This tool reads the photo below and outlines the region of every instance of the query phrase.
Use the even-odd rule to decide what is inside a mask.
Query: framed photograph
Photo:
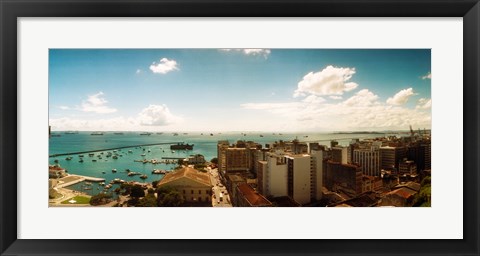
[[[401,255],[420,254],[477,255],[479,246],[478,197],[478,127],[479,1],[420,1],[400,2],[378,1],[282,1],[262,2],[210,1],[143,1],[19,1],[1,1],[1,129],[1,255],[98,255],[287,254],[344,255],[373,254]]]

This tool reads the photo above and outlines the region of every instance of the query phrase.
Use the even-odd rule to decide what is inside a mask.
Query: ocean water
[[[360,134],[304,133],[300,134],[276,133],[248,133],[244,135],[240,132],[216,133],[212,136],[208,133],[179,133],[178,137],[170,133],[158,134],[154,133],[149,136],[142,135],[138,132],[125,132],[121,135],[117,135],[112,132],[106,132],[102,135],[91,136],[91,132],[79,132],[75,134],[66,134],[62,132],[52,132],[52,134],[59,134],[61,137],[50,137],[49,142],[49,155],[57,154],[70,154],[64,156],[49,157],[49,164],[53,165],[57,159],[58,164],[72,174],[106,178],[106,183],[116,178],[128,181],[150,182],[161,179],[164,175],[151,173],[153,169],[172,170],[177,165],[173,164],[156,164],[136,162],[133,160],[152,159],[160,160],[164,157],[172,157],[185,158],[193,154],[203,154],[208,161],[217,156],[216,144],[220,140],[227,140],[232,143],[238,140],[251,140],[263,145],[281,140],[288,141],[298,138],[298,140],[308,142],[318,142],[325,145],[329,145],[331,139],[336,139],[340,145],[347,145],[354,138],[364,139],[384,136],[384,134]],[[117,153],[123,155],[117,159],[106,157],[107,151],[96,151],[94,157],[89,157],[87,153],[83,153],[84,162],[80,162],[79,154],[71,154],[69,153],[85,151],[98,150],[130,146],[130,148],[118,149]],[[160,145],[140,147],[134,147],[138,145],[160,143],[171,143],[173,142],[182,142],[195,145],[193,150],[170,150],[170,145]],[[141,179],[140,175],[132,176],[127,176],[126,169],[148,175],[146,180]],[[112,169],[117,169],[116,173],[112,173]],[[72,160],[65,160],[70,156]],[[97,158],[99,154],[103,159]],[[127,152],[132,149],[132,153]],[[145,157],[140,156],[145,153]],[[93,159],[98,160],[93,163]]]

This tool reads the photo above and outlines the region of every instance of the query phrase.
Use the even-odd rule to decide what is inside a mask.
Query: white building
[[[285,159],[282,155],[278,155],[273,153],[269,153],[267,158],[267,162],[266,179],[265,178],[266,186],[265,195],[270,195],[276,197],[287,196],[287,165]]]
[[[301,154],[297,155],[286,155],[285,157],[287,161],[287,192],[290,197],[300,204],[306,204],[311,202],[311,171],[313,167],[313,161],[311,156],[307,154]]]
[[[380,170],[381,172],[380,163],[380,153],[379,148],[375,147],[373,147],[369,149],[354,149],[353,154],[353,162],[358,164],[361,166],[363,174],[365,175],[372,176],[380,176]]]

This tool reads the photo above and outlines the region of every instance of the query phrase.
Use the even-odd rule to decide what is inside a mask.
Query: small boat
[[[82,163],[85,161],[82,159],[80,159],[79,162]]]
[[[101,186],[105,186],[105,182],[100,182],[99,185]]]
[[[94,155],[94,153],[89,153],[89,157],[93,157]]]
[[[127,168],[125,171],[128,173],[129,172],[131,172],[131,170]]]
[[[102,171],[102,174],[106,174],[106,172],[104,171]]]
[[[84,155],[82,154],[80,154],[79,157],[84,157]]]
[[[118,159],[118,156],[115,155],[111,158],[114,159]]]
[[[84,190],[92,190],[92,187],[85,187]]]
[[[64,159],[68,161],[72,160],[72,157],[67,157]]]
[[[146,154],[141,154],[141,156],[146,156]]]
[[[97,160],[96,159],[92,159],[92,162],[97,162]]]
[[[175,153],[175,151],[173,150],[170,152]]]
[[[260,135],[260,137],[265,137],[262,135]]]
[[[121,132],[116,132],[113,134],[118,135],[123,135],[125,133]]]
[[[173,136],[178,136],[178,133],[173,133]]]
[[[54,163],[59,163],[59,161],[60,160],[56,159],[55,158]]]
[[[93,135],[98,135],[96,136],[100,135],[104,135],[103,132],[94,132],[90,134]]]
[[[140,133],[140,135],[144,135],[149,136],[153,133],[147,132],[143,132],[145,133]]]
[[[117,169],[112,169],[112,173],[116,173],[117,171]]]
[[[213,136],[213,133],[210,133],[210,136]]]
[[[145,175],[141,175],[140,178],[143,179],[147,179],[148,177],[148,176],[144,174]]]
[[[128,153],[132,153],[133,151],[132,150],[128,150]]]

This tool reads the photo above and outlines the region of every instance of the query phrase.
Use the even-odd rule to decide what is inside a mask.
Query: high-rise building
[[[229,145],[228,141],[219,141],[217,145],[218,162],[218,166],[221,175],[226,176],[223,174],[230,173],[244,173],[246,177],[249,172],[255,173],[255,161],[258,157],[258,152],[263,147],[259,144],[255,143],[251,141],[237,141],[235,144]]]
[[[313,167],[312,158],[307,154],[300,154],[298,155],[287,155],[285,156],[287,164],[287,192],[288,196],[292,198],[300,204],[305,204],[310,203],[311,199],[311,170]]]
[[[313,168],[311,168],[311,198],[315,200],[319,200],[322,198],[323,176],[326,165],[324,161],[327,157],[326,151],[322,150],[314,150],[311,152],[311,156],[313,161]]]
[[[283,155],[279,155],[274,153],[269,153],[267,160],[267,167],[266,174],[263,178],[265,185],[266,189],[264,195],[268,196],[270,195],[276,197],[287,196],[287,167],[286,160]]]
[[[223,175],[226,171],[226,151],[229,147],[229,142],[225,140],[223,141],[218,141],[217,146],[218,167],[219,172]]]
[[[326,166],[326,179],[324,183],[327,189],[331,191],[340,191],[345,193],[351,196],[355,196],[362,193],[362,177],[363,175],[360,166],[352,164],[342,164],[337,162],[331,161],[327,161]]]
[[[260,160],[258,161],[257,162],[257,169],[256,167],[257,173],[257,190],[260,194],[265,195],[267,185],[266,181],[267,169],[267,161],[264,161]]]
[[[336,146],[331,149],[331,156],[333,161],[336,162],[344,164],[347,164],[348,156],[348,148],[346,147]]]
[[[364,175],[373,176],[380,176],[380,154],[379,150],[373,147],[369,149],[354,149],[353,154],[353,158],[352,162],[358,164],[362,169],[362,171]]]
[[[385,147],[380,147],[379,152],[380,150],[380,159],[381,161],[380,168],[386,170],[394,171],[398,171],[399,163],[402,159],[406,157],[406,151],[405,147],[401,147],[383,146]]]

